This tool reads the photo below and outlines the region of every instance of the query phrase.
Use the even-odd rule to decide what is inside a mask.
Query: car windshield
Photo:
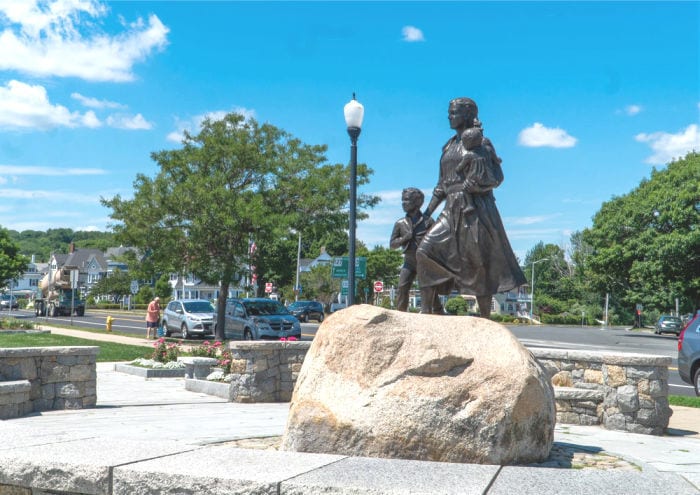
[[[266,315],[286,315],[290,313],[285,306],[279,302],[271,300],[269,301],[248,301],[243,303],[249,315],[253,316]]]
[[[680,318],[676,317],[662,317],[661,320],[667,322],[675,323],[679,323],[680,325],[681,321]]]
[[[214,311],[212,304],[206,301],[196,301],[184,303],[185,310],[189,313],[213,313]]]

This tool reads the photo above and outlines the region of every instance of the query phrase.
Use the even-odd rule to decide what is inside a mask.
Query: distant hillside
[[[44,231],[27,230],[20,232],[12,230],[8,230],[10,237],[20,248],[20,252],[28,257],[35,255],[37,262],[46,262],[52,253],[68,253],[71,241],[75,244],[75,248],[93,248],[105,251],[110,247],[118,246],[113,234],[109,232],[87,231],[74,231],[68,228],[57,228]]]

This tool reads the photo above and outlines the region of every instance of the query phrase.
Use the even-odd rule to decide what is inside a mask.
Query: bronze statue
[[[426,232],[434,224],[434,220],[428,215],[423,215],[420,210],[424,200],[424,193],[416,188],[410,187],[402,190],[402,207],[406,215],[395,222],[390,241],[390,247],[393,249],[402,248],[404,257],[404,262],[400,272],[397,306],[398,311],[408,311],[410,290],[416,276],[416,250]]]
[[[490,315],[492,295],[526,284],[526,280],[509,243],[497,208],[492,190],[503,182],[501,163],[490,140],[483,136],[476,103],[468,98],[456,98],[449,103],[448,117],[451,127],[456,133],[443,147],[440,162],[439,179],[424,215],[429,217],[444,200],[446,204],[435,224],[425,235],[416,252],[418,279],[420,283],[423,313],[441,312],[425,302],[435,300],[437,294],[448,294],[455,289],[462,293],[476,296],[482,318]]]

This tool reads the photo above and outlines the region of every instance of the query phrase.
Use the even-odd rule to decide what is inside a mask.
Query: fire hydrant
[[[111,315],[108,315],[106,319],[106,330],[107,332],[111,332],[112,330],[112,323],[114,319]]]

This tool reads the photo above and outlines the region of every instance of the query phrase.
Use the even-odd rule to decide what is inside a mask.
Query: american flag
[[[252,256],[254,255],[257,248],[255,241],[251,240],[249,246],[249,255]]]

